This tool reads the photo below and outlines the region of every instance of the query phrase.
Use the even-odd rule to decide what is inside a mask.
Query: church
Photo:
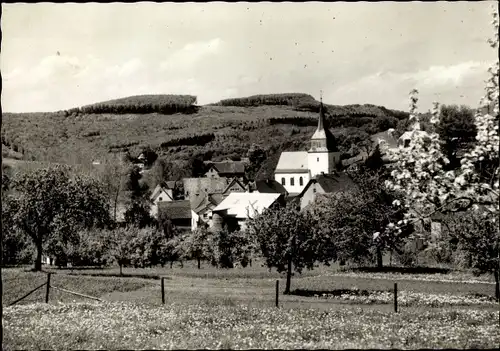
[[[323,108],[322,98],[321,97],[318,125],[316,130],[311,139],[310,147],[308,151],[304,151],[282,152],[275,170],[275,180],[281,184],[287,190],[290,195],[295,195],[301,193],[310,180],[321,174],[332,174],[340,160],[340,155],[336,143],[335,138],[326,125]]]

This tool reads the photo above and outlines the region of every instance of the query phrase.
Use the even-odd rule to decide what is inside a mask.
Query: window
[[[317,162],[319,162],[319,156],[317,159]]]
[[[294,186],[294,179],[292,176],[290,179],[290,185],[293,186]]]
[[[283,186],[286,185],[286,182],[284,177],[281,178],[281,183]]]
[[[410,139],[405,139],[404,142],[404,146],[405,148],[410,146]]]
[[[300,177],[299,180],[299,185],[302,186],[303,186],[303,177]]]
[[[317,187],[313,186],[313,193],[316,193],[316,188]]]

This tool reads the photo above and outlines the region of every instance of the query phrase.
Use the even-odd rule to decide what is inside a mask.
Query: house
[[[218,178],[222,177],[229,178],[233,178],[235,177],[241,180],[244,180],[245,174],[245,163],[241,161],[225,161],[223,162],[212,162],[208,164],[208,170],[205,174],[206,177],[211,178]]]
[[[158,202],[158,214],[164,213],[168,219],[170,219],[173,225],[179,229],[184,230],[191,230],[192,213],[191,212],[191,205],[189,200],[174,200],[176,201],[164,202]]]
[[[158,210],[158,202],[165,202],[174,201],[174,197],[173,193],[175,188],[175,181],[166,181],[168,182],[163,182],[157,185],[153,191],[150,198],[152,204],[150,212],[151,216],[156,217]]]
[[[213,223],[212,219],[213,215],[212,210],[224,200],[225,196],[221,194],[210,194],[205,197],[201,199],[200,203],[192,205],[192,214],[191,229],[194,230],[200,226],[200,225],[204,225],[208,227],[212,227]]]
[[[282,152],[275,170],[275,180],[281,184],[291,194],[297,194],[301,192],[309,181],[309,180],[322,173],[327,174],[332,173],[336,168],[340,161],[340,153],[336,144],[335,138],[326,125],[323,109],[323,104],[321,99],[320,106],[320,110],[317,128],[311,139],[311,145],[309,151]]]
[[[222,229],[224,225],[227,225],[230,231],[235,230],[244,230],[246,227],[246,220],[252,217],[257,213],[261,213],[265,209],[269,208],[276,205],[284,205],[284,195],[277,193],[271,193],[267,194],[261,193],[231,193],[217,206],[212,211],[213,215],[212,230],[218,230]]]
[[[325,194],[343,191],[348,191],[354,189],[357,187],[352,179],[344,172],[339,172],[337,173],[319,175],[309,181],[301,193],[297,197],[296,201],[300,201],[300,207],[303,209],[313,202],[316,198],[318,194]]]
[[[424,131],[420,130],[416,130],[418,131],[407,131],[405,132],[399,137],[398,142],[398,146],[401,147],[406,148],[410,146],[410,143],[412,138],[412,134],[415,133],[418,135],[422,135],[423,137],[427,137],[428,135],[428,133]]]
[[[184,196],[186,200],[190,200],[193,206],[198,202],[209,194],[222,193],[227,189],[232,180],[227,178],[219,178],[215,177],[213,178],[183,178]]]
[[[249,192],[256,193],[277,193],[282,194],[286,197],[288,196],[288,192],[285,187],[275,180],[273,179],[266,179],[264,180],[259,180],[252,182],[248,184],[248,188]]]
[[[226,196],[233,192],[247,192],[247,187],[236,177],[232,179],[222,193],[225,197]]]

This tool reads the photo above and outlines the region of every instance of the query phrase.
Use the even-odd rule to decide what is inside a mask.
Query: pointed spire
[[[318,130],[323,130],[325,125],[324,120],[323,104],[322,99],[322,90],[320,90],[320,106],[319,113]]]

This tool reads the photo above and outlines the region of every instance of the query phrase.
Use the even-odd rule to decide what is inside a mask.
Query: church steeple
[[[322,99],[322,92],[321,90],[320,99],[319,114],[318,125],[316,130],[311,139],[311,147],[310,152],[327,151],[337,151],[336,141],[334,137],[329,130],[326,123],[324,113],[324,109]]]

